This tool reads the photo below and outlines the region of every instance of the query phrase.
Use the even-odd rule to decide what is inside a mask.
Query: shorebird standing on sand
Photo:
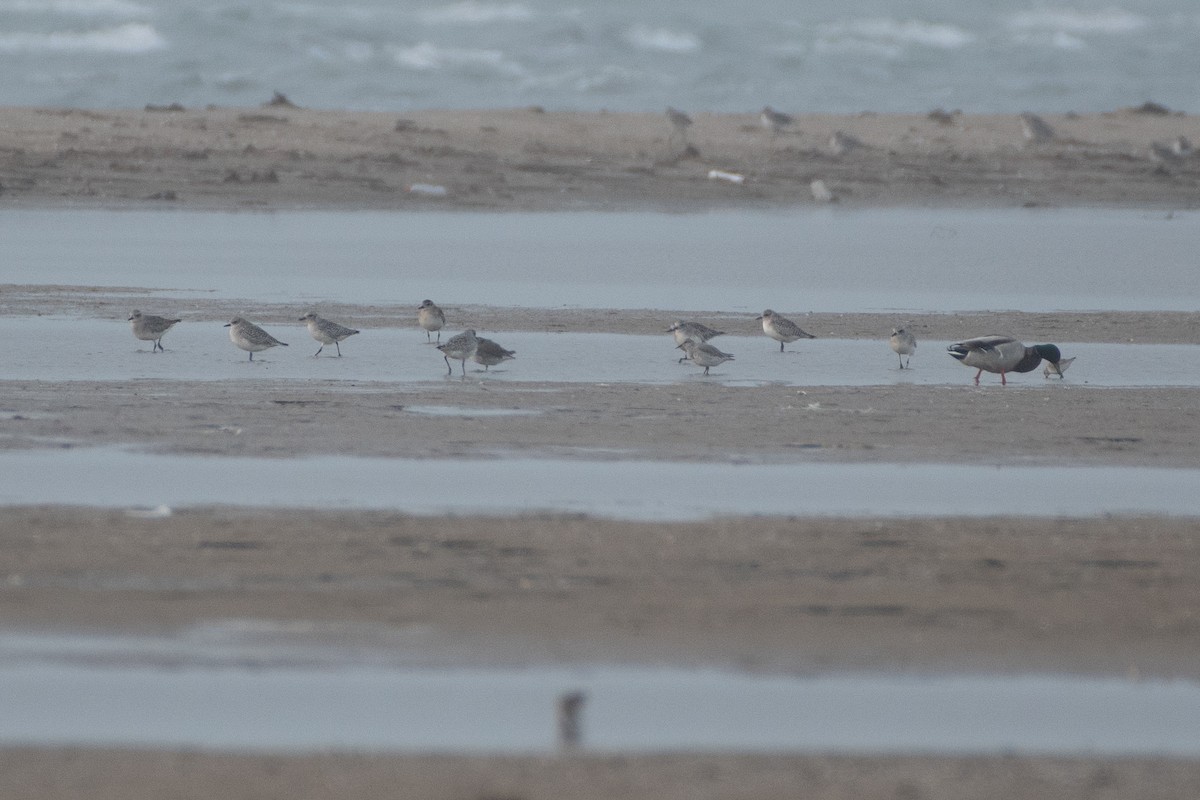
[[[475,355],[478,345],[478,340],[472,328],[452,337],[444,344],[438,345],[437,349],[443,353],[448,369],[448,374],[453,374],[449,359],[453,358],[462,362],[462,372],[465,377],[465,361]]]
[[[424,299],[418,309],[418,323],[427,333],[427,342],[431,342],[431,332],[438,332],[437,343],[440,344],[440,331],[445,323],[445,315],[441,308],[428,299]]]
[[[771,106],[765,106],[760,113],[760,121],[763,127],[770,131],[773,137],[794,123],[794,118],[788,114],[774,110]]]
[[[764,334],[775,340],[780,342],[780,352],[784,352],[784,344],[803,338],[816,338],[815,336],[806,332],[793,322],[775,313],[772,309],[768,309],[755,319],[761,321]]]
[[[1023,135],[1026,141],[1036,144],[1044,143],[1052,140],[1055,135],[1052,127],[1039,116],[1028,111],[1020,115]]]
[[[133,335],[141,341],[154,341],[152,352],[159,350],[165,351],[161,344],[161,338],[172,326],[181,321],[180,319],[169,319],[158,316],[144,314],[138,310],[133,310],[128,319],[131,323]]]
[[[679,137],[681,146],[686,149],[688,144],[687,133],[687,128],[693,124],[693,121],[687,113],[668,106],[665,113],[672,127],[672,130],[668,137],[668,147],[677,135]]]
[[[259,327],[238,316],[224,326],[230,329],[229,335],[232,342],[239,348],[249,352],[249,361],[253,361],[253,353],[277,346],[287,346],[287,344],[280,341]]]
[[[1013,337],[998,335],[987,335],[952,344],[948,348],[948,353],[966,366],[978,369],[974,382],[978,384],[982,370],[1000,374],[1002,385],[1006,385],[1006,372],[1030,372],[1037,368],[1043,359],[1055,366],[1061,377],[1061,353],[1058,347],[1052,344],[1041,344],[1028,347]]]
[[[341,356],[339,342],[360,331],[348,328],[334,322],[324,319],[313,312],[309,312],[298,320],[306,323],[311,336],[322,345],[314,355],[314,357],[319,356],[325,345],[332,343],[336,345],[338,357]]]
[[[889,338],[889,344],[891,348],[898,356],[900,363],[900,368],[904,369],[907,365],[902,356],[908,355],[908,363],[911,363],[911,356],[915,351],[917,344],[915,336],[901,327],[893,329]]]
[[[710,367],[717,366],[726,361],[735,359],[733,355],[726,353],[707,343],[700,343],[690,340],[686,340],[678,347],[686,352],[688,358],[698,365],[704,367],[704,375],[709,375]]]

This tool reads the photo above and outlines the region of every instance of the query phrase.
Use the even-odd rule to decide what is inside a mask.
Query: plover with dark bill
[[[465,377],[465,361],[474,356],[478,346],[478,340],[474,330],[469,329],[450,338],[446,343],[439,345],[437,349],[443,353],[448,369],[448,374],[452,374],[452,369],[450,365],[450,358],[462,361],[462,372]]]
[[[898,327],[893,329],[889,338],[889,344],[891,348],[898,356],[900,363],[900,368],[903,369],[911,362],[911,356],[915,351],[917,344],[915,336],[902,327]],[[909,356],[907,364],[902,356]]]
[[[338,357],[341,356],[339,343],[347,338],[360,332],[323,318],[313,312],[309,312],[298,321],[306,322],[309,331],[313,338],[321,344],[314,357],[319,356],[325,345],[332,343],[336,345]]]
[[[437,342],[440,345],[440,331],[445,324],[445,316],[443,310],[430,300],[425,298],[418,308],[418,322],[421,328],[427,332],[427,342],[433,341],[430,335],[433,331],[438,333]]]
[[[133,334],[138,340],[154,342],[152,353],[161,350],[165,351],[161,344],[162,336],[181,319],[170,319],[158,316],[144,314],[138,310],[133,310],[128,318],[131,324]]]
[[[767,309],[757,318],[762,324],[763,332],[772,339],[780,342],[780,352],[784,352],[784,344],[803,338],[816,338],[815,336],[806,332],[790,320],[779,315],[771,309]]]
[[[476,337],[477,344],[475,352],[472,357],[475,362],[484,366],[486,372],[492,365],[497,365],[506,360],[515,358],[515,351],[507,350],[494,341],[483,337]]]
[[[231,341],[239,348],[249,352],[249,361],[253,361],[253,354],[277,346],[288,346],[287,344],[278,340],[261,328],[239,316],[237,316],[224,326],[230,329],[229,334]]]
[[[685,351],[689,359],[699,366],[704,367],[704,375],[709,375],[709,368],[734,359],[732,354],[724,353],[712,345],[705,343],[699,343],[689,340],[682,343],[678,348]]]

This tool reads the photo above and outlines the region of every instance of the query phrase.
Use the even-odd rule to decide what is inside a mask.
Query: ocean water
[[[1184,111],[1197,110],[1195,79],[1200,63],[1200,5],[1191,0],[866,0],[852,4],[823,0],[689,0],[424,0],[0,0],[0,104],[107,108],[178,102],[188,106],[258,104],[279,89],[300,105],[316,108],[399,111],[421,108],[479,108],[539,105],[552,110],[659,111],[669,104],[690,110],[754,111],[767,104],[792,112],[925,111],[937,107],[975,112],[1102,111],[1152,100]]]

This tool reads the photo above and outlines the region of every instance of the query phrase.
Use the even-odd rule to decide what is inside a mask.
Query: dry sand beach
[[[851,671],[899,673],[1058,673],[1200,681],[1200,547],[1196,519],[1171,517],[826,519],[741,517],[682,523],[625,522],[572,515],[419,517],[396,512],[201,507],[147,520],[117,510],[19,506],[0,509],[0,620],[15,630],[156,632],[230,619],[306,622],[363,633],[428,627],[463,645],[436,664],[655,663],[788,674]],[[1048,143],[1025,143],[1017,116],[801,116],[794,132],[771,136],[752,115],[694,115],[689,154],[668,149],[669,125],[662,114],[566,114],[527,109],[482,112],[342,113],[274,108],[130,111],[0,109],[0,208],[372,209],[755,209],[815,203],[810,182],[820,179],[848,206],[1194,208],[1200,200],[1200,160],[1151,157],[1150,143],[1200,137],[1194,118],[1144,109],[1081,117],[1047,116],[1058,135]],[[289,458],[308,455],[474,457],[501,452],[593,458],[606,451],[685,462],[820,459],[845,462],[1200,467],[1200,405],[1195,388],[1118,388],[1082,393],[1052,391],[1037,373],[1024,388],[974,387],[964,369],[960,386],[790,387],[677,386],[489,382],[474,375],[455,387],[454,403],[467,409],[530,408],[537,417],[404,416],[404,406],[428,401],[431,390],[377,382],[308,384],[301,400],[288,381],[65,381],[0,379],[0,452],[120,444],[162,453]],[[1044,755],[592,754],[585,749],[556,756],[329,754],[256,755],[93,748],[0,748],[0,792],[23,798],[304,797],[428,797],[461,800],[613,797],[1016,798],[1194,798],[1200,782],[1195,759]],[[1196,312],[910,314],[921,341],[949,340],[963,330],[1027,330],[1076,342],[1198,343]],[[657,333],[682,310],[531,310],[479,306],[458,310],[492,331]],[[141,287],[0,286],[0,314],[16,317],[126,313]],[[890,315],[810,314],[803,324],[825,338],[876,339]],[[364,327],[415,327],[415,309],[400,303],[330,305],[325,312]],[[191,319],[219,323],[229,302],[191,298]],[[828,143],[838,129],[864,144],[835,156]],[[295,317],[285,304],[260,304],[263,323]],[[707,177],[711,168],[746,176],[742,185]],[[444,196],[409,190],[415,183],[445,187]],[[741,324],[714,312],[714,324]],[[235,424],[241,435],[213,435]]]

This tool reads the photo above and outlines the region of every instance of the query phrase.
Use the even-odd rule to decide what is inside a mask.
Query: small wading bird
[[[151,352],[161,350],[165,351],[161,344],[162,336],[181,319],[169,319],[158,316],[144,314],[138,310],[133,310],[128,319],[131,323],[133,335],[139,340],[155,342]]]
[[[765,106],[760,113],[760,121],[763,127],[770,131],[773,136],[779,134],[786,128],[792,125],[794,121],[793,117],[785,113],[777,111],[770,106]]]
[[[506,360],[515,358],[515,351],[507,350],[494,341],[483,337],[476,337],[477,344],[475,352],[472,357],[475,362],[485,367],[485,371],[489,370],[490,366],[497,365]]]
[[[452,374],[452,368],[450,364],[450,357],[461,361],[462,372],[465,377],[465,360],[473,357],[477,351],[478,341],[474,330],[469,329],[452,337],[444,344],[438,345],[437,349],[443,353],[448,369],[448,374]]]
[[[717,366],[726,361],[735,359],[733,355],[726,353],[707,343],[697,343],[688,339],[679,346],[696,365],[704,367],[704,375],[709,375],[710,367]]]
[[[1006,372],[1029,372],[1035,370],[1044,359],[1058,370],[1062,357],[1059,348],[1052,344],[1041,344],[1028,347],[1014,338],[1000,335],[987,335],[952,344],[948,348],[948,353],[963,364],[978,370],[973,382],[977,384],[983,371],[1001,374],[1002,385],[1006,385]]]
[[[915,351],[917,344],[915,336],[903,328],[894,328],[889,338],[889,344],[891,348],[898,356],[900,363],[900,368],[903,369],[911,362],[911,356]],[[907,355],[908,357],[907,364],[903,356]]]
[[[680,320],[676,320],[666,331],[672,333],[677,345],[681,345],[686,341],[701,343],[720,335],[724,335],[724,331],[719,331],[697,322]],[[680,364],[687,359],[686,355],[678,360]]]
[[[224,326],[230,329],[229,335],[232,342],[239,348],[249,352],[249,361],[253,361],[253,353],[261,351],[276,346],[287,346],[287,344],[278,340],[259,327],[238,316]]]
[[[358,330],[348,328],[334,322],[324,319],[311,311],[298,320],[306,323],[309,331],[313,338],[321,344],[314,357],[319,356],[325,345],[333,343],[337,349],[337,355],[341,356],[339,343],[352,335],[359,334]]]
[[[793,322],[775,313],[772,309],[768,309],[755,319],[761,321],[764,333],[771,338],[780,342],[780,352],[784,352],[784,344],[789,343],[801,338],[817,338],[803,330]]]
[[[440,344],[440,331],[445,323],[445,316],[443,310],[430,300],[426,298],[418,308],[418,323],[427,333],[427,342],[432,341],[431,332],[438,332],[437,343]]]

